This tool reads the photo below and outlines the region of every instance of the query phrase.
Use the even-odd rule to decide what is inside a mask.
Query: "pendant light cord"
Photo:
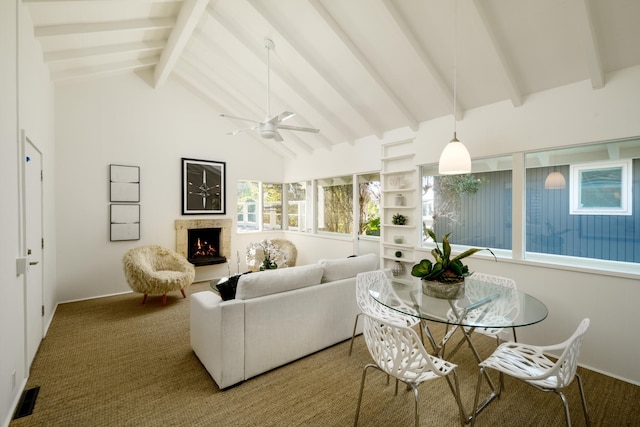
[[[457,28],[458,2],[459,1],[455,0],[454,5],[454,57],[453,90],[453,110],[454,132],[454,140],[457,140],[456,134],[457,126],[457,116],[456,118],[457,110],[456,111],[457,103]]]

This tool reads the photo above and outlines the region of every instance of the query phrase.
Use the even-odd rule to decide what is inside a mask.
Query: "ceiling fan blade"
[[[225,114],[220,114],[220,117],[230,118],[233,119],[247,121],[255,123],[261,123],[255,120],[238,117]]]
[[[252,130],[256,130],[260,128],[260,127],[258,124],[257,126],[250,127],[238,129],[232,131],[226,133],[230,135],[235,135],[242,132]]]
[[[319,133],[319,129],[310,128],[286,125],[278,125],[278,128],[281,129],[299,131],[310,132],[315,133]]]
[[[285,112],[273,117],[265,119],[264,123],[268,123],[277,124],[282,122],[294,116],[296,114],[291,112],[285,111]]]
[[[276,129],[275,134],[274,140],[280,142],[284,141],[283,140],[283,139],[280,133],[279,133]]]

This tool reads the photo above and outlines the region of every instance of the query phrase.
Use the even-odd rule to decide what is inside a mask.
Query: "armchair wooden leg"
[[[181,292],[184,298],[186,298],[186,295],[184,289],[181,289]]]
[[[145,293],[142,300],[141,305],[145,304],[147,298],[147,294]]]
[[[162,306],[165,306],[166,304],[167,298],[166,294],[163,294],[162,297]]]

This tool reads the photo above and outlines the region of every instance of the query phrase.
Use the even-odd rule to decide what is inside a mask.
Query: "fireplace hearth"
[[[192,263],[197,266],[206,266],[227,263],[231,256],[231,241],[232,227],[233,223],[231,219],[180,219],[175,221],[176,237],[176,252],[180,253]]]
[[[188,230],[188,261],[197,266],[219,264],[226,262],[226,258],[220,254],[220,240],[221,228],[200,228],[198,229],[192,229]]]

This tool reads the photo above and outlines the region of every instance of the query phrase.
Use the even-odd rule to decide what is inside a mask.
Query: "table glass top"
[[[378,281],[372,284],[369,290],[370,294],[377,302],[397,311],[427,320],[455,325],[485,328],[500,328],[525,326],[537,323],[545,319],[548,314],[545,304],[527,293],[496,283],[479,280],[470,280],[473,276],[466,279],[464,296],[456,300],[439,299],[428,296],[422,292],[422,283],[417,279],[410,284],[389,279]]]

